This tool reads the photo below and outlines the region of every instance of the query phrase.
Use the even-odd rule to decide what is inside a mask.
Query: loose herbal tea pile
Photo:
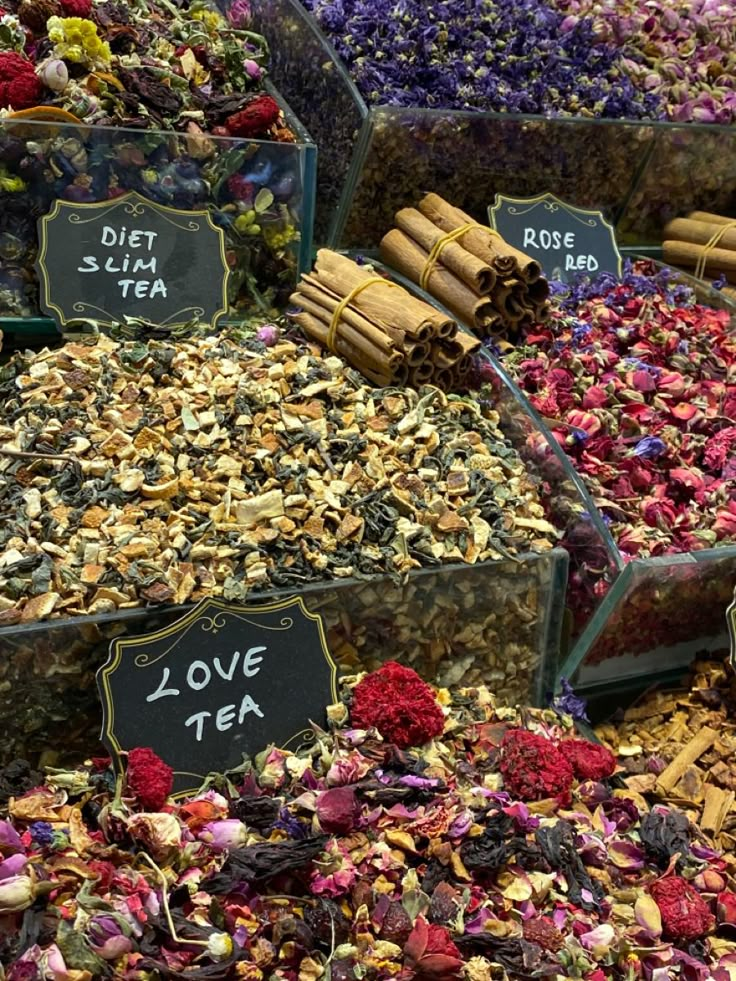
[[[617,755],[622,777],[631,791],[680,808],[689,819],[697,823],[712,845],[732,853],[736,844],[736,775],[733,764],[736,747],[736,684],[726,651],[722,655],[702,656],[693,665],[688,687],[678,690],[656,689],[647,693],[623,714],[623,722],[602,724],[596,728],[596,735]],[[730,906],[732,922],[736,907]]]
[[[328,708],[329,731],[315,727],[315,740],[295,753],[269,748],[227,779],[213,775],[199,793],[184,802],[167,800],[172,772],[149,749],[131,750],[126,775],[117,782],[103,759],[41,777],[19,764],[0,773],[8,820],[0,822],[0,912],[6,915],[0,955],[8,981],[39,979],[50,973],[79,981],[108,977],[318,981],[387,981],[391,978],[480,981],[545,977],[590,979],[678,977],[703,981],[731,978],[736,950],[733,934],[733,857],[710,848],[700,828],[675,808],[650,803],[643,794],[615,787],[616,760],[608,750],[575,737],[570,718],[555,713],[498,707],[487,688],[433,690],[405,668],[391,663],[375,674],[349,680],[337,705]]]
[[[507,352],[503,363],[554,433],[583,478],[597,507],[603,513],[623,558],[669,555],[732,543],[736,538],[736,338],[730,312],[700,305],[689,288],[669,281],[669,276],[644,262],[628,270],[621,281],[610,275],[558,290],[550,322],[527,337],[527,345]]]
[[[395,228],[383,237],[380,247],[381,259],[434,296],[480,336],[498,336],[514,340],[533,324],[543,322],[549,314],[549,287],[537,262],[508,243],[497,233],[480,225],[436,194],[428,194],[419,203],[417,208],[404,208],[396,213]]]
[[[59,199],[81,203],[104,202],[132,190],[155,202],[183,210],[210,210],[214,222],[225,230],[231,307],[264,309],[286,301],[296,275],[292,249],[299,236],[302,186],[299,152],[280,105],[263,87],[268,45],[250,26],[250,4],[244,0],[229,5],[228,19],[207,3],[130,2],[87,0],[12,0],[4,4],[0,40],[0,235],[1,246],[0,309],[6,316],[38,314],[35,263],[38,245],[36,222]],[[219,144],[211,136],[229,138]]]
[[[337,356],[323,358],[316,349],[268,324],[250,338],[206,337],[179,341],[119,342],[105,337],[11,360],[0,388],[0,606],[0,624],[26,623],[52,616],[115,611],[150,603],[182,603],[213,594],[240,601],[252,590],[300,586],[311,581],[393,574],[446,563],[475,563],[551,548],[557,535],[544,517],[535,482],[499,428],[497,415],[468,400],[447,397],[437,389],[373,389]]]

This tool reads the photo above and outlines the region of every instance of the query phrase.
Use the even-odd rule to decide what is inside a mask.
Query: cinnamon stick
[[[665,263],[670,265],[683,266],[693,270],[699,264],[703,250],[702,246],[693,243],[668,240],[663,244],[663,255]],[[727,249],[715,248],[707,256],[705,263],[705,272],[714,276],[724,274],[730,283],[736,283],[736,251],[731,251]]]
[[[489,328],[498,321],[498,317],[487,297],[479,297],[451,271],[437,265],[429,277],[428,290],[453,313],[470,326],[482,330]],[[414,282],[418,282],[428,259],[428,253],[402,231],[395,229],[384,236],[380,246],[380,253],[382,260]]]
[[[365,290],[356,298],[354,306],[368,316],[391,324],[401,323],[407,335],[418,341],[425,341],[437,333],[439,329],[447,324],[448,318],[422,301],[415,298],[405,291],[400,291],[378,283]],[[350,259],[329,250],[323,249],[318,252],[315,273],[320,281],[344,297],[369,279],[374,278],[374,274],[363,269]]]
[[[665,239],[683,242],[695,243],[704,245],[708,243],[716,233],[723,229],[725,223],[721,222],[696,220],[688,218],[679,218],[670,222],[665,226],[664,233]],[[720,249],[736,250],[736,227],[724,231],[716,247]]]
[[[697,733],[660,775],[657,781],[657,786],[661,793],[668,794],[678,783],[688,766],[692,764],[709,749],[717,737],[717,731],[705,726]]]
[[[541,268],[535,260],[510,245],[498,236],[478,226],[463,234],[459,241],[463,248],[488,264],[502,276],[508,276],[518,272],[527,283],[534,283],[541,275]],[[427,194],[419,204],[419,210],[444,232],[449,233],[469,224],[474,224],[472,218],[460,209],[453,206],[436,194]]]
[[[496,274],[489,264],[483,262],[456,242],[448,242],[442,250],[438,262],[453,272],[474,291],[482,296],[490,293],[496,281]],[[436,244],[441,241],[445,233],[436,225],[414,208],[405,208],[396,213],[395,220],[396,226],[426,251],[428,255]]]
[[[335,345],[338,353],[343,356],[371,381],[380,386],[389,386],[395,379],[395,373],[388,371],[382,371],[373,365],[366,363],[361,353],[345,340],[344,336],[337,335]],[[292,315],[292,318],[308,336],[319,342],[321,346],[326,347],[329,329],[322,321],[308,313],[302,312]]]

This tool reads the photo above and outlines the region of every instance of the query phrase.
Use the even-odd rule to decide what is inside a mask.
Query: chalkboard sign
[[[229,273],[222,229],[217,228],[206,211],[182,211],[152,203],[133,191],[112,201],[83,205],[57,199],[52,211],[39,220],[39,254],[37,262],[42,309],[56,320],[60,328],[74,321],[87,320],[104,327],[125,322],[126,318],[140,319],[159,326],[176,326],[194,320],[215,326],[219,317],[227,311],[227,281]]]
[[[582,209],[566,204],[550,193],[533,198],[521,199],[497,195],[495,204],[489,208],[490,224],[507,242],[539,262],[548,278],[569,282],[583,273],[593,277],[602,272],[622,274],[622,258],[618,250],[613,229],[600,212]]]
[[[226,770],[241,763],[244,754],[253,755],[271,744],[290,750],[313,737],[310,722],[324,724],[326,706],[337,700],[336,667],[327,648],[321,618],[308,612],[300,597],[277,604],[249,608],[230,605],[208,598],[169,627],[140,637],[116,639],[111,643],[109,659],[96,675],[103,705],[102,739],[120,770],[122,752],[141,746],[150,747],[175,770],[174,793],[180,795],[196,790],[209,772]]]

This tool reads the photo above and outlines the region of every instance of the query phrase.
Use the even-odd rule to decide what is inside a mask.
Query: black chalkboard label
[[[60,329],[71,322],[92,321],[102,326],[125,323],[127,318],[141,319],[158,326],[177,326],[194,320],[214,326],[227,308],[227,281],[229,273],[222,229],[216,227],[206,211],[182,211],[153,203],[133,191],[112,201],[83,205],[57,199],[51,212],[39,219],[39,254],[37,262],[42,309],[55,319]]]
[[[613,273],[620,276],[622,271],[622,258],[617,246],[613,228],[598,211],[581,209],[567,204],[551,194],[521,199],[497,195],[495,204],[489,208],[490,224],[507,242],[539,262],[548,278],[568,282],[583,274],[594,277],[603,272]]]
[[[120,770],[122,752],[138,747],[151,747],[175,772],[174,795],[195,791],[211,771],[220,772],[241,764],[244,754],[253,755],[271,744],[290,750],[314,737],[309,723],[325,724],[325,707],[337,700],[336,666],[328,651],[321,617],[308,612],[299,596],[274,605],[238,607],[207,598],[170,627],[139,637],[118,639],[111,642],[109,659],[96,675],[103,705],[102,739]]]

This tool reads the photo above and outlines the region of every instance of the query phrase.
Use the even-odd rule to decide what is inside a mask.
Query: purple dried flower
[[[279,328],[273,324],[266,324],[259,328],[256,334],[257,339],[267,347],[272,347],[279,341]]]
[[[562,678],[560,684],[561,690],[561,694],[555,697],[551,703],[553,709],[560,714],[568,715],[575,720],[588,722],[589,721],[586,711],[587,706],[585,701],[575,695],[573,687],[566,678]]]
[[[247,27],[250,22],[252,16],[252,12],[250,0],[235,0],[228,9],[227,13],[227,17],[230,24],[237,29],[243,29]]]

